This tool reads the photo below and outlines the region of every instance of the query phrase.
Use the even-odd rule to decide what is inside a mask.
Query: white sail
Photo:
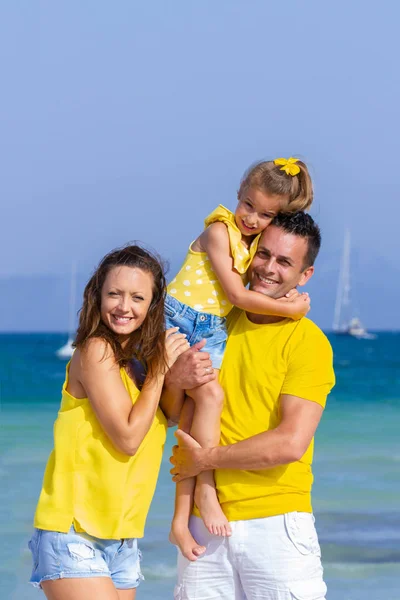
[[[345,234],[344,243],[339,276],[334,313],[333,327],[333,331],[337,333],[346,334],[359,339],[374,339],[376,336],[367,332],[359,318],[350,313],[351,308],[350,261],[351,245],[350,232],[347,228]]]
[[[58,358],[63,359],[70,359],[74,351],[74,349],[72,345],[74,340],[74,338],[73,337],[69,337],[67,343],[56,351],[56,354]]]

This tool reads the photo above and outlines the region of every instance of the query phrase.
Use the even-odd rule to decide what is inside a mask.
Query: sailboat
[[[69,318],[68,339],[65,345],[64,345],[56,351],[57,357],[63,360],[69,360],[74,352],[74,349],[72,345],[74,340],[75,326],[75,315],[76,293],[76,265],[77,264],[73,263],[71,270],[70,294],[69,311]]]
[[[350,256],[351,248],[350,231],[346,230],[340,271],[335,305],[333,331],[338,334],[348,335],[360,339],[375,339],[375,335],[368,332],[358,317],[351,313],[350,293],[351,289],[350,282]]]

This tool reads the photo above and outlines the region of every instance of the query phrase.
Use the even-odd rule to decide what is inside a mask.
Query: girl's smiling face
[[[249,237],[257,235],[267,227],[282,208],[286,207],[287,201],[286,197],[266,193],[256,188],[249,187],[240,198],[235,213],[235,219],[238,227],[244,237]]]
[[[153,296],[153,275],[138,268],[126,266],[113,267],[108,273],[101,290],[101,317],[106,326],[119,336],[121,343],[132,333],[140,327],[146,318]]]

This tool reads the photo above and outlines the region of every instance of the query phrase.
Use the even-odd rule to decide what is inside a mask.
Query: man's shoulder
[[[310,336],[315,336],[321,339],[325,339],[329,344],[329,341],[326,335],[317,324],[307,317],[303,317],[303,318],[299,320],[299,328],[301,332],[305,335]]]
[[[288,342],[293,342],[297,344],[313,342],[330,347],[330,343],[327,337],[320,327],[307,317],[303,317],[302,319],[295,321],[288,319],[284,319],[280,322],[276,323],[263,325],[259,332],[264,330],[266,335],[269,335],[278,328],[282,334],[279,337],[280,343],[285,344]],[[248,328],[252,328],[251,323],[244,317],[245,311],[236,307],[234,307],[227,317],[227,323],[228,333],[232,332],[234,328],[238,325],[239,329],[244,331]],[[274,336],[276,341],[279,339]]]
[[[332,351],[331,345],[325,333],[311,319],[304,317],[296,322],[296,326],[291,337],[293,341],[298,342],[296,343],[305,345],[314,344],[320,347],[324,347],[328,350]]]

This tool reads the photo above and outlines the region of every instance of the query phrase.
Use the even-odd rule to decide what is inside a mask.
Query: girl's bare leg
[[[176,484],[175,505],[174,515],[171,526],[171,530],[169,538],[172,543],[178,546],[183,555],[189,560],[194,561],[205,552],[206,548],[198,544],[191,534],[188,525],[193,506],[193,502],[195,482],[195,478],[188,478]],[[179,424],[179,428],[188,433],[190,433],[194,410],[194,404],[192,398],[186,397],[181,413]]]
[[[187,392],[195,403],[195,408],[190,433],[202,447],[213,447],[218,445],[220,440],[220,420],[223,404],[223,391],[218,382],[219,371],[215,370],[217,379]],[[208,471],[198,474],[195,490],[195,500],[205,525],[210,532],[215,535],[226,536],[231,535],[231,527],[220,506],[217,496],[213,471]]]

